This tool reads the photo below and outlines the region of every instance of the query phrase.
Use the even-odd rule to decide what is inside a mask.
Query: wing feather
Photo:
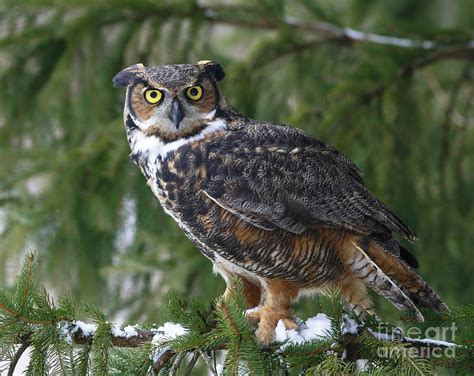
[[[371,194],[364,185],[359,170],[347,157],[322,141],[311,137],[294,128],[263,122],[256,122],[228,133],[224,138],[212,141],[208,148],[209,177],[204,190],[207,196],[225,209],[230,211],[256,227],[272,230],[278,227],[297,234],[309,229],[321,226],[343,228],[363,235],[396,232],[410,240],[416,237],[415,233],[396,216],[390,209]]]

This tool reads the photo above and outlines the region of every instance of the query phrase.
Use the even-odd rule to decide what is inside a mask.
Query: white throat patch
[[[199,133],[191,137],[178,139],[174,141],[166,143],[162,141],[159,137],[153,135],[149,136],[137,129],[130,134],[130,146],[133,153],[141,154],[146,160],[147,166],[152,176],[156,173],[156,161],[159,156],[163,161],[170,152],[177,150],[179,147],[203,138],[207,135],[226,128],[228,124],[223,120],[219,119],[219,120],[210,121],[207,127],[205,128]]]

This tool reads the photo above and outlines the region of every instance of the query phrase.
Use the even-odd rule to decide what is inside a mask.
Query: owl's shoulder
[[[289,125],[264,121],[255,120],[242,117],[228,123],[228,132],[226,132],[225,140],[215,140],[216,146],[240,150],[244,149],[248,151],[257,150],[260,155],[263,149],[266,153],[292,156],[299,163],[318,164],[319,168],[336,168],[341,172],[348,174],[354,179],[362,183],[362,174],[358,167],[344,154],[331,145],[320,139],[313,136],[298,128]]]
[[[242,118],[229,122],[229,136],[236,138],[240,137],[242,141],[255,142],[267,145],[283,146],[299,146],[308,149],[320,149],[331,148],[331,146],[322,140],[308,134],[301,129],[286,124],[255,120],[247,118]]]

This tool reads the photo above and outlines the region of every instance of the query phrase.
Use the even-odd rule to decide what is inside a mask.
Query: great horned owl
[[[446,305],[415,271],[418,264],[414,256],[395,240],[394,233],[413,241],[417,236],[391,210],[367,190],[357,167],[343,154],[324,142],[290,126],[255,120],[245,117],[231,106],[216,84],[225,77],[222,67],[217,63],[206,61],[195,64],[167,65],[152,67],[137,64],[123,70],[114,77],[114,87],[127,87],[124,114],[125,129],[133,161],[138,165],[164,209],[178,224],[204,255],[212,261],[215,269],[227,282],[238,276],[243,282],[245,299],[249,307],[259,306],[248,317],[258,323],[257,338],[264,346],[273,340],[275,327],[281,318],[288,328],[296,328],[290,305],[301,296],[316,293],[327,287],[339,287],[343,297],[356,312],[373,312],[373,306],[367,292],[367,286],[389,299],[397,308],[411,312],[420,320],[424,319],[418,308],[426,307],[436,311],[447,311]]]

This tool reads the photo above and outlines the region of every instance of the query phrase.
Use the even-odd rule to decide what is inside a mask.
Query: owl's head
[[[170,141],[195,134],[213,119],[220,100],[217,82],[223,79],[225,74],[222,68],[219,64],[209,61],[202,61],[196,64],[181,64],[146,67],[142,64],[133,65],[119,72],[113,79],[114,87],[127,87],[127,94],[125,104],[125,114],[129,114],[140,131],[148,135],[155,135],[166,141]]]

